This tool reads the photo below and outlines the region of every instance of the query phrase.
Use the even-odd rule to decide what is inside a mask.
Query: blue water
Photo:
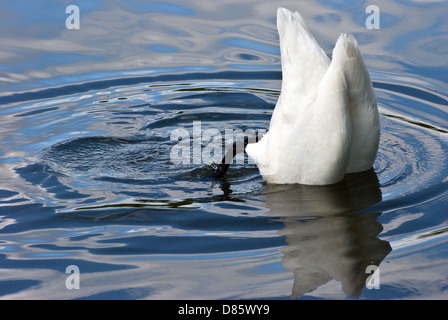
[[[300,2],[219,1],[215,2],[76,1],[80,14],[80,29],[66,29],[68,2],[2,1],[0,5],[0,173],[0,298],[7,299],[273,299],[448,299],[448,158],[448,66],[447,4],[443,2],[394,1],[380,6],[380,29],[366,29],[365,2],[312,1]],[[350,175],[336,186],[318,187],[294,185],[275,186],[264,183],[255,165],[246,161],[232,165],[225,180],[212,181],[209,164],[211,143],[231,143],[225,133],[266,131],[281,88],[280,56],[275,19],[278,4],[301,12],[324,50],[330,55],[335,41],[341,32],[353,33],[358,39],[370,72],[380,108],[382,132],[379,153],[372,172]],[[180,144],[175,132],[186,134],[190,161],[173,164],[171,151]],[[79,289],[73,288],[72,278],[79,275]],[[69,273],[67,266],[78,266],[79,274]]]

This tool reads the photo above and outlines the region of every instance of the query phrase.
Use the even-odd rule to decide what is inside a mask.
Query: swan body
[[[280,8],[277,12],[277,25],[280,41],[282,72],[282,86],[280,96],[273,112],[268,132],[256,143],[247,144],[245,151],[257,165],[265,181],[269,183],[283,184],[295,183],[313,185],[324,185],[336,183],[343,179],[346,173],[362,172],[371,169],[375,160],[379,144],[380,130],[379,116],[375,94],[369,74],[366,68],[356,39],[351,35],[341,34],[334,47],[331,61],[316,41],[299,13]]]

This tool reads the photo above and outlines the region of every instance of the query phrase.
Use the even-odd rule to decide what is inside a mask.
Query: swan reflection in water
[[[374,171],[370,170],[366,172],[347,175],[343,181],[338,184],[327,186],[285,185],[267,185],[261,197],[265,199],[267,207],[272,210],[267,215],[281,217],[286,227],[278,232],[286,237],[287,246],[280,248],[283,254],[282,265],[294,274],[294,281],[291,297],[296,298],[314,290],[333,279],[341,283],[343,292],[348,296],[359,297],[366,284],[367,277],[371,275],[366,269],[371,265],[378,266],[391,250],[390,244],[386,241],[378,239],[377,235],[382,231],[382,225],[376,220],[381,213],[358,212],[381,201],[382,197],[378,179]]]

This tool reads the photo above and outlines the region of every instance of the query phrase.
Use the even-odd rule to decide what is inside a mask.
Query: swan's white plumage
[[[280,40],[282,71],[282,90],[271,119],[269,130],[258,143],[247,145],[246,152],[256,162],[262,176],[267,182],[280,184],[295,183],[317,185],[331,184],[342,180],[346,173],[365,171],[372,168],[377,152],[380,132],[377,104],[371,81],[356,40],[353,36],[342,34],[337,41],[333,53],[331,62],[309,30],[298,12],[293,13],[286,9],[279,8],[277,14],[277,24]]]

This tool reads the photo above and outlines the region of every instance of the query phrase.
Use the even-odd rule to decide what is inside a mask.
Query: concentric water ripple
[[[204,139],[201,133],[212,130],[225,151],[225,130],[266,130],[280,91],[271,89],[278,84],[277,73],[257,86],[247,73],[240,76],[246,80],[227,79],[228,75],[194,74],[182,75],[182,83],[168,76],[162,82],[160,77],[117,81],[109,88],[107,80],[87,87],[101,87],[97,92],[81,85],[71,85],[72,95],[63,95],[64,88],[47,89],[46,94],[54,93],[54,97],[12,107],[13,119],[19,123],[26,122],[29,150],[34,156],[22,159],[23,165],[13,167],[11,175],[25,182],[26,192],[4,193],[4,201],[19,206],[26,202],[54,210],[61,219],[83,225],[68,236],[65,231],[48,230],[44,231],[67,244],[60,247],[51,244],[33,244],[30,250],[15,250],[13,255],[24,259],[63,256],[77,258],[76,248],[83,248],[84,254],[105,256],[105,265],[118,265],[130,260],[155,260],[166,269],[173,269],[169,259],[194,260],[191,255],[200,256],[203,261],[228,261],[246,255],[248,260],[267,258],[262,264],[279,264],[294,277],[290,285],[292,297],[299,297],[333,279],[341,282],[346,296],[361,295],[367,276],[364,271],[370,264],[383,265],[393,247],[401,252],[418,247],[419,243],[444,239],[446,227],[432,225],[428,222],[440,216],[439,209],[435,216],[407,211],[411,207],[438,207],[447,200],[446,189],[448,142],[443,120],[432,121],[435,114],[445,114],[446,100],[439,94],[428,91],[424,100],[411,94],[404,99],[403,92],[415,92],[403,85],[383,83],[375,87],[381,111],[382,130],[380,147],[373,171],[348,176],[339,185],[318,187],[294,185],[272,186],[264,183],[255,165],[247,162],[232,165],[225,180],[213,181],[210,177],[210,166],[205,161],[174,164],[169,155],[179,140],[172,138],[172,133],[180,129],[189,134],[189,149],[192,155],[198,145],[202,152],[211,139]],[[419,218],[405,233],[399,226],[411,220],[413,216]],[[4,250],[13,250],[14,240],[4,242]],[[133,262],[134,269],[145,270],[143,265]],[[13,142],[16,137],[12,135],[6,138]],[[28,237],[38,237],[35,230]],[[109,226],[98,229],[97,223]],[[377,237],[384,228],[383,239]],[[7,226],[15,221],[2,221]],[[426,116],[425,108],[432,111]],[[93,223],[86,228],[83,223]]]
[[[119,184],[125,191],[144,184],[148,189],[169,188],[168,184],[184,179],[191,182],[184,185],[183,192],[176,192],[175,197],[200,198],[204,196],[203,192],[195,193],[199,188],[203,191],[209,188],[208,167],[205,163],[191,163],[176,165],[170,160],[170,152],[177,141],[170,140],[170,134],[179,127],[184,129],[191,134],[191,149],[198,138],[194,136],[193,121],[200,121],[202,131],[213,128],[220,132],[224,141],[224,130],[229,127],[233,129],[266,129],[278,94],[276,91],[241,87],[225,82],[190,81],[182,84],[168,82],[155,85],[140,84],[134,87],[108,89],[108,96],[101,96],[100,92],[86,95],[81,104],[87,104],[94,97],[99,107],[94,116],[102,115],[113,135],[85,136],[61,141],[41,151],[41,162],[48,173],[63,175],[68,186],[82,193],[93,186],[101,190]],[[380,180],[384,201],[410,201],[406,198],[427,197],[441,189],[448,172],[447,155],[446,129],[432,127],[424,117],[420,121],[395,115],[381,99],[384,91],[389,101],[393,95],[392,89],[401,88],[397,94],[402,95],[407,89],[394,84],[388,85],[381,82],[378,97],[381,110],[382,135],[378,156],[374,168]],[[245,161],[244,165],[238,164],[231,169],[229,176],[233,188],[238,189],[238,181],[245,181],[245,174],[254,177],[258,175],[256,167]],[[262,189],[261,179],[257,178],[244,187],[250,192]],[[443,102],[438,94],[427,102],[434,109],[435,102]],[[159,193],[161,200],[173,200],[170,195]],[[124,131],[122,137],[116,134],[121,130],[114,130],[115,125]],[[81,115],[86,121],[93,113]],[[209,141],[200,141],[202,150]],[[145,102],[136,105],[136,100]],[[431,98],[431,91],[426,96]]]
[[[144,180],[156,179],[165,174],[169,174],[169,168],[170,166],[169,157],[165,156],[170,153],[167,145],[155,138],[146,140],[135,140],[123,138],[105,137],[83,137],[61,142],[47,149],[42,152],[42,162],[48,167],[48,171],[76,179],[103,180],[101,179]]]
[[[382,102],[381,97],[383,92],[379,90],[379,102],[382,109],[381,117],[382,129],[380,146],[375,166],[376,171],[379,175],[383,194],[385,201],[396,200],[405,203],[410,203],[424,199],[429,199],[445,189],[446,179],[448,175],[448,146],[447,142],[448,132],[445,128],[435,126],[443,123],[445,119],[439,119],[436,125],[431,125],[429,118],[433,117],[433,112],[425,118],[423,109],[432,110],[436,108],[443,115],[443,110],[447,107],[447,102],[438,96],[431,97],[431,92],[427,93],[428,102],[425,106],[419,97],[418,110],[410,110],[409,115],[397,115],[391,106],[385,105],[388,101]],[[420,113],[421,119],[414,118],[414,113]],[[400,86],[393,84],[390,89],[395,89]],[[407,99],[417,100],[414,96],[408,96]],[[406,87],[402,86],[401,90],[406,92]],[[394,94],[388,91],[389,96]],[[396,94],[401,96],[401,91]],[[433,103],[434,100],[441,104]]]

